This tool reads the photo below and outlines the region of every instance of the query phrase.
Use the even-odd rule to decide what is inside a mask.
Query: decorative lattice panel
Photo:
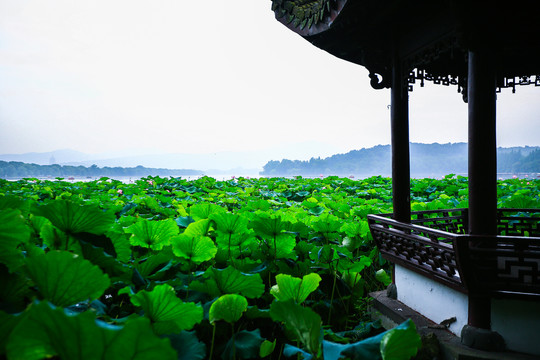
[[[540,209],[498,209],[498,235],[515,236],[536,237],[540,237]]]
[[[499,297],[540,297],[540,209],[498,209],[498,236],[473,236],[467,234],[468,213],[466,209],[443,210],[413,212],[410,224],[398,222],[390,218],[392,214],[378,215],[367,215],[373,237],[382,255],[389,260],[415,271],[460,291]]]
[[[532,295],[540,295],[540,238],[512,237],[498,236],[496,237],[469,237],[469,243],[468,250],[473,282],[479,290],[493,294]]]
[[[452,245],[454,234],[444,232],[417,225],[405,224],[380,216],[368,215],[372,234],[381,253],[385,258],[426,276],[434,279],[460,291],[464,291],[457,266],[455,252]]]

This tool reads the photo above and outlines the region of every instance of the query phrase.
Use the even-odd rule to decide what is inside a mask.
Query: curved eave
[[[349,0],[337,0],[335,7],[331,8],[330,14],[321,21],[309,27],[294,26],[294,22],[288,20],[286,15],[280,16],[276,10],[275,15],[276,19],[284,25],[291,30],[304,37],[308,37],[327,31],[334,23],[334,22],[338,17],[346,4]]]
[[[329,15],[322,21],[309,27],[297,27],[276,14],[276,18],[290,29],[303,37],[314,45],[341,59],[364,66],[373,74],[387,75],[391,68],[393,54],[397,54],[402,61],[405,72],[414,68],[421,68],[435,75],[466,76],[467,68],[465,55],[469,49],[479,46],[488,46],[494,49],[499,78],[540,74],[540,18],[532,16],[523,18],[522,14],[535,14],[540,6],[534,0],[515,0],[510,3],[493,3],[488,7],[481,1],[447,0],[418,0],[414,1],[396,0],[336,0],[336,4]],[[389,84],[375,84],[371,83],[376,87],[387,87]]]
[[[276,18],[291,30],[300,35],[315,46],[341,59],[366,67],[372,74],[383,74],[389,72],[391,60],[391,24],[393,16],[389,16],[395,8],[396,0],[337,0],[329,16],[317,24],[310,27],[301,28],[287,21],[287,17],[279,17],[276,12]],[[388,87],[389,84],[378,83],[378,79],[373,75],[372,84],[376,88]]]

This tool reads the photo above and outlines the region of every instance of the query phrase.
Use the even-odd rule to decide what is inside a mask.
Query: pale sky
[[[275,20],[270,0],[200,1],[172,0],[1,0],[0,5],[0,154],[50,151],[60,149],[71,149],[88,153],[130,150],[178,153],[209,153],[225,151],[250,151],[308,142],[320,143],[321,151],[327,147],[340,152],[389,143],[390,90],[375,90],[370,87],[367,71],[362,67],[340,60],[313,46]],[[410,140],[416,142],[467,142],[467,108],[456,88],[430,85],[425,88],[416,87],[410,95]],[[540,88],[518,87],[516,95],[505,89],[498,97],[498,146],[540,145]]]

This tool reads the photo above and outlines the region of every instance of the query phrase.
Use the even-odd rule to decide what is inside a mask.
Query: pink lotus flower
[[[117,192],[119,195],[123,195],[123,190],[122,189],[118,189]]]
[[[153,185],[154,184],[152,180],[147,180],[147,182],[149,185]]]

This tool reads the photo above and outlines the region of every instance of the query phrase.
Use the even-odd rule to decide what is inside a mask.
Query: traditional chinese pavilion
[[[391,114],[393,214],[368,217],[372,234],[383,256],[395,264],[394,281],[397,288],[397,300],[436,322],[455,317],[449,329],[466,345],[487,350],[508,350],[540,356],[540,228],[539,209],[497,209],[496,146],[496,93],[508,87],[514,92],[521,85],[540,86],[540,6],[537,0],[491,1],[463,0],[271,0],[276,19],[314,45],[335,56],[367,68],[373,89],[391,88]],[[469,208],[411,213],[410,198],[408,92],[427,81],[443,85],[454,85],[468,105],[469,189]]]

